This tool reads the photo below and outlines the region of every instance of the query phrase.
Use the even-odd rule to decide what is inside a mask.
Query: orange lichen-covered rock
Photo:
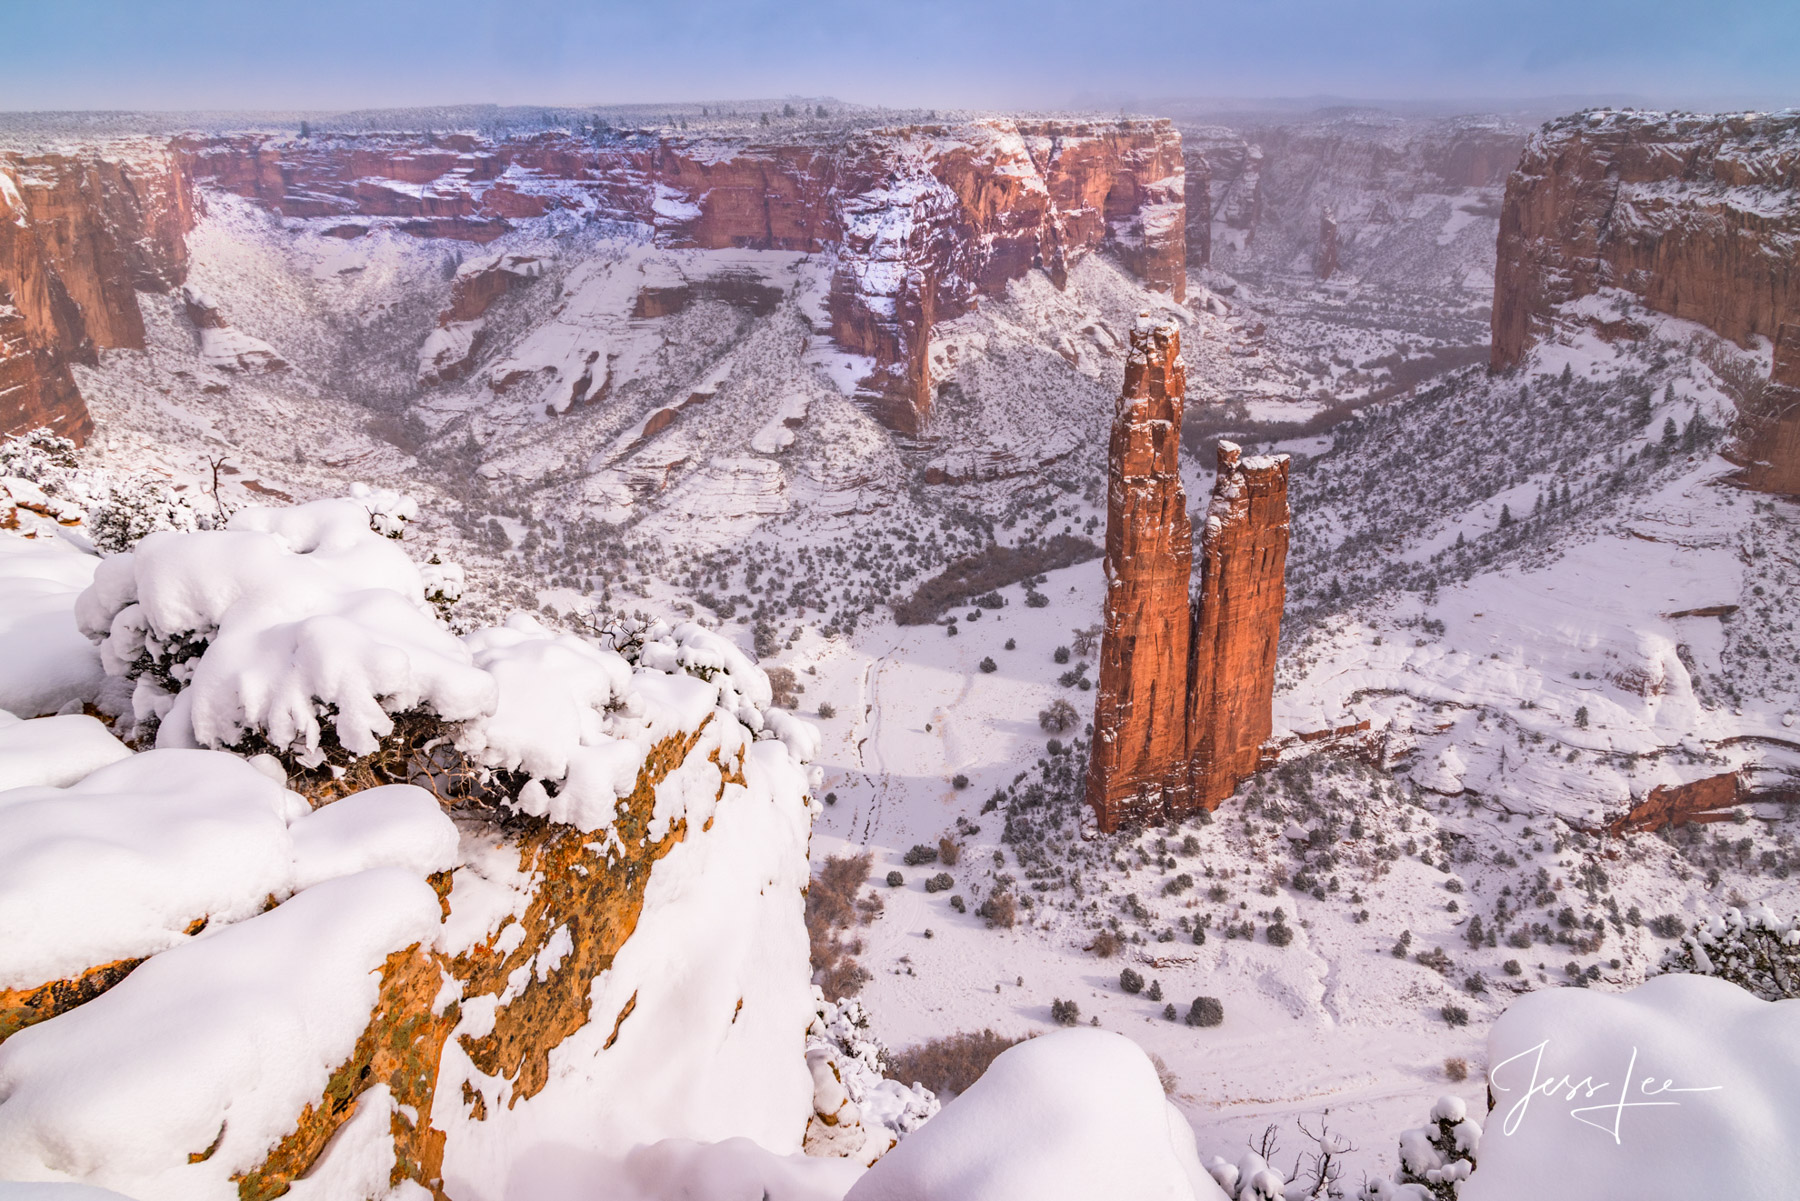
[[[1169,808],[1185,808],[1187,789],[1188,666],[1190,630],[1189,589],[1192,572],[1192,532],[1180,471],[1180,441],[1185,385],[1178,327],[1141,318],[1132,333],[1124,390],[1117,403],[1110,444],[1110,475],[1105,560],[1106,592],[1093,743],[1086,797],[1100,829],[1113,830],[1123,823],[1156,820]]]
[[[1202,539],[1201,587],[1194,611],[1188,718],[1191,805],[1213,809],[1259,767],[1261,745],[1271,736],[1274,672],[1285,593],[1285,571],[1290,521],[1287,493],[1289,458],[1285,455],[1242,458],[1239,446],[1222,440],[1218,447],[1218,473]]]

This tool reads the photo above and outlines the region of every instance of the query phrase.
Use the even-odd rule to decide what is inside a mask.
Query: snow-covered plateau
[[[1500,187],[1442,147],[1514,153],[1511,127],[1356,119],[1255,132],[1183,126],[1212,162],[1205,259],[1189,212],[1185,301],[1134,274],[1130,230],[1053,273],[1034,266],[926,331],[929,421],[901,433],[858,391],[875,366],[828,335],[837,272],[903,269],[923,198],[897,195],[856,217],[875,266],[826,250],[694,249],[575,204],[510,219],[475,242],[279,210],[205,187],[180,289],[137,292],[144,348],[101,350],[70,368],[94,423],[85,446],[39,431],[0,441],[0,1201],[316,1198],[463,1201],[1044,1201],[1118,1195],[1200,1201],[1789,1198],[1800,1175],[1800,613],[1800,508],[1738,484],[1729,431],[1774,357],[1607,287],[1560,307],[1516,370],[1485,371]],[[1217,439],[1292,458],[1286,596],[1264,765],[1213,813],[1105,835],[1083,819],[1103,606],[1109,428],[1139,314],[1179,327],[1188,387],[1180,472],[1192,506],[1205,506]],[[1353,124],[1356,154],[1288,194],[1276,162],[1329,161]],[[697,221],[700,201],[657,192],[658,219]],[[1323,223],[1346,238],[1333,271],[1318,269]]]

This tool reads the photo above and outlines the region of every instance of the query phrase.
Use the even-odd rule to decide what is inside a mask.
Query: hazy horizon
[[[1725,0],[1702,8],[1659,0],[1524,1],[1509,8],[1425,0],[1373,0],[1354,11],[1331,0],[1276,0],[1260,5],[1081,5],[1062,0],[961,5],[931,0],[908,6],[674,0],[651,9],[609,3],[581,12],[547,0],[450,0],[430,5],[411,0],[376,8],[330,0],[285,13],[219,0],[182,5],[77,0],[22,8],[9,18],[11,68],[0,76],[0,111],[325,111],[477,105],[612,106],[694,103],[745,97],[834,96],[858,105],[921,108],[1151,108],[1173,104],[1342,103],[1496,108],[1559,99],[1695,108],[1782,107],[1800,104],[1800,6],[1764,0]]]

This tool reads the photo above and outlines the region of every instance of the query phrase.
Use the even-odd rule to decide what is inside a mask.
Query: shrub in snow
[[[982,917],[990,928],[1012,928],[1016,921],[1017,904],[1011,893],[1005,892],[990,893],[977,909],[977,916]]]
[[[1097,1030],[1061,1031],[1021,1043],[1001,1053],[964,1093],[882,1159],[850,1189],[844,1201],[1088,1201],[1098,1197],[1128,1197],[1145,1201],[1224,1201],[1224,1196],[1200,1165],[1190,1125],[1165,1097],[1155,1066],[1141,1050],[1121,1035]]]
[[[149,473],[124,473],[82,468],[73,442],[46,429],[39,429],[0,441],[0,481],[11,481],[13,486],[2,489],[40,512],[65,523],[81,523],[95,548],[104,554],[121,553],[149,534],[161,530],[191,530],[205,523],[165,478]],[[29,485],[36,494],[28,499],[20,496],[19,481]]]
[[[1080,1016],[1078,1004],[1072,1000],[1054,999],[1050,1009],[1052,1020],[1060,1025],[1073,1026],[1079,1023]]]
[[[905,1083],[889,1077],[893,1065],[888,1051],[870,1031],[868,1018],[860,1003],[850,999],[833,1004],[815,991],[815,1018],[807,1033],[806,1057],[813,1083],[813,1114],[806,1127],[804,1146],[808,1155],[844,1157],[866,1165],[875,1162],[939,1111],[939,1102],[932,1092],[917,1082]]]
[[[1049,733],[1063,733],[1075,727],[1079,720],[1079,715],[1074,706],[1064,699],[1058,698],[1039,714],[1038,718],[1041,729]]]
[[[1480,1144],[1481,1166],[1461,1188],[1460,1201],[1502,1201],[1538,1197],[1625,1198],[1786,1197],[1800,1176],[1800,1141],[1790,1137],[1792,1116],[1800,1107],[1800,1001],[1764,1001],[1722,979],[1670,972],[1621,995],[1574,987],[1547,989],[1522,996],[1498,1019],[1488,1037],[1487,1080],[1493,1103]],[[1582,1082],[1572,1098],[1568,1084]]]
[[[1140,992],[1144,986],[1144,980],[1141,974],[1131,968],[1127,967],[1121,971],[1119,979],[1120,987],[1125,993],[1134,995]]]
[[[834,706],[828,702],[821,702],[818,708],[818,716],[822,719],[830,720],[836,716],[836,710]]]
[[[891,870],[886,877],[886,883],[891,887],[901,887],[904,883],[904,876],[899,870]]]
[[[1367,1201],[1456,1201],[1475,1168],[1482,1135],[1481,1126],[1467,1116],[1467,1105],[1456,1096],[1443,1096],[1433,1105],[1428,1126],[1403,1131],[1399,1143],[1399,1164],[1392,1181],[1370,1181],[1362,1194]]]
[[[979,670],[984,673],[993,673],[997,671],[997,663],[990,655],[982,659],[979,664]]]
[[[935,862],[938,857],[938,849],[926,844],[916,844],[903,855],[903,862],[908,866],[915,866]]]
[[[1462,1007],[1454,1005],[1445,1005],[1440,1010],[1440,1015],[1445,1023],[1453,1027],[1458,1027],[1466,1025],[1469,1019],[1468,1011]]]
[[[127,718],[141,737],[154,729],[158,746],[204,746],[273,751],[306,769],[369,754],[394,730],[394,715],[416,710],[453,723],[490,713],[497,699],[493,678],[473,665],[469,651],[430,615],[419,570],[399,548],[370,529],[370,514],[354,501],[323,501],[286,509],[249,508],[232,516],[225,532],[153,533],[130,552],[104,561],[75,607],[78,624],[100,647],[103,668],[131,689]]]
[[[963,1032],[935,1039],[892,1055],[892,1074],[899,1081],[918,1084],[941,1096],[955,1096],[967,1091],[999,1055],[1022,1040],[1000,1036],[989,1028],[978,1032]]]
[[[927,879],[924,890],[928,893],[934,893],[951,889],[954,885],[954,879],[947,873],[941,872]]]
[[[1666,952],[1658,970],[1662,972],[1684,972],[1712,976],[1728,981],[1767,1001],[1800,997],[1800,917],[1781,918],[1765,906],[1759,906],[1746,913],[1732,906],[1717,918],[1699,920],[1677,947]]]
[[[1224,1016],[1222,1001],[1213,997],[1201,996],[1194,999],[1185,1018],[1186,1024],[1192,1027],[1215,1027],[1222,1024]]]
[[[1265,933],[1269,944],[1278,947],[1287,947],[1293,940],[1293,931],[1283,921],[1277,920],[1267,927]]]

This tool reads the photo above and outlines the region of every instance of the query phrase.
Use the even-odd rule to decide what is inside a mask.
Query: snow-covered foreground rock
[[[1791,1197],[1800,1174],[1800,1144],[1792,1129],[1800,1095],[1800,1000],[1764,1001],[1720,979],[1678,974],[1658,977],[1621,996],[1571,988],[1538,994],[1519,1001],[1496,1023],[1489,1038],[1489,1087],[1496,1103],[1482,1134],[1480,1164],[1459,1195],[1465,1201],[1512,1201],[1535,1197],[1578,1197],[1614,1201],[1652,1197],[1729,1197],[1760,1201]]]
[[[812,728],[770,707],[768,678],[729,643],[696,626],[620,628],[606,644],[552,632],[528,617],[459,638],[434,615],[420,571],[383,529],[401,529],[395,507],[370,494],[296,508],[240,511],[223,531],[161,532],[102,562],[90,589],[41,590],[43,620],[73,627],[76,613],[103,653],[104,678],[38,659],[9,660],[4,675],[21,689],[85,681],[70,700],[117,714],[116,729],[159,747],[133,753],[91,716],[5,717],[0,729],[0,1178],[93,1183],[138,1198],[386,1196],[393,1189],[461,1198],[591,1196],[635,1148],[675,1140],[754,1147],[764,1170],[814,1181],[821,1169],[779,1167],[799,1151],[816,1095],[804,1049],[816,1012],[801,911],[811,820]],[[4,585],[41,578],[52,534],[0,535]],[[58,578],[93,576],[96,563],[74,550]]]
[[[1012,1201],[1016,1198],[1069,1201],[1108,1195],[1159,1201],[1224,1201],[1224,1195],[1202,1169],[1186,1119],[1165,1098],[1154,1066],[1142,1050],[1117,1033],[1089,1030],[1058,1033],[1022,1043],[1002,1053],[974,1085],[881,1161],[849,1192],[845,1201]]]

